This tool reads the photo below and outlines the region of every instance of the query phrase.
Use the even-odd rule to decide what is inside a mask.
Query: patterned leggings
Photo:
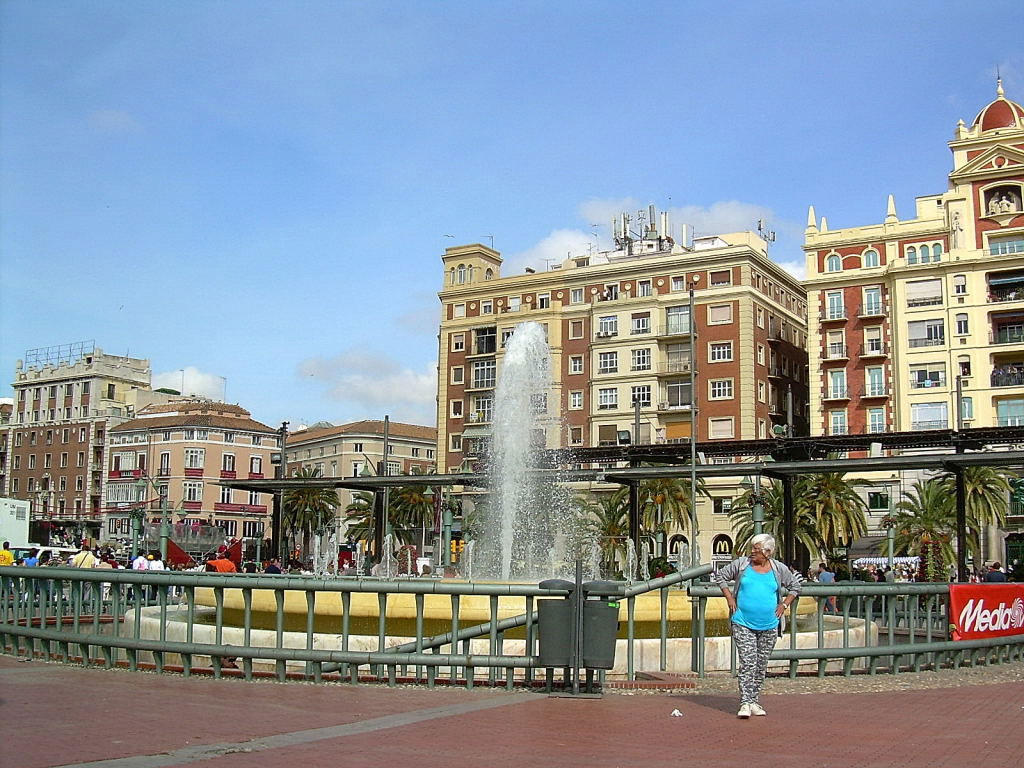
[[[763,630],[756,630],[734,623],[730,623],[739,661],[738,680],[742,704],[757,703],[767,670],[768,660],[778,638],[777,629]]]

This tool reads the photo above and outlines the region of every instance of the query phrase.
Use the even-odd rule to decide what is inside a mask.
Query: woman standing
[[[758,534],[751,539],[750,556],[737,558],[713,574],[713,580],[721,589],[729,608],[731,629],[739,660],[739,684],[741,702],[737,717],[763,716],[767,713],[759,703],[760,692],[766,675],[768,660],[780,633],[780,621],[789,607],[798,598],[801,588],[801,577],[784,564],[772,558],[776,545],[775,539],[767,534]]]

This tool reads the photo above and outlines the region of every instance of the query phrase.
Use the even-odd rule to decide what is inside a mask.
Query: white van
[[[23,558],[27,557],[32,549],[36,549],[39,561],[39,565],[44,565],[56,558],[60,558],[62,562],[66,562],[70,558],[74,556],[80,550],[72,548],[49,546],[43,546],[23,545],[25,546],[10,547],[16,562],[19,558]]]

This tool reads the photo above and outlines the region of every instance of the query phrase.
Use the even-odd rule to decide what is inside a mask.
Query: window
[[[729,498],[715,498],[712,500],[713,504],[713,514],[720,515],[728,515],[732,508],[733,504],[733,499]]]
[[[968,377],[972,375],[971,364],[971,359],[969,355],[962,355],[958,357],[958,364],[959,374],[962,376]]]
[[[496,380],[496,362],[493,360],[478,361],[473,363],[473,380],[472,384],[473,388],[494,388]]]
[[[464,369],[462,366],[459,366],[451,368],[451,385],[458,385],[464,383]]]
[[[451,344],[451,352],[460,352],[465,350],[465,333],[450,334]]]
[[[830,360],[843,359],[847,357],[844,332],[840,330],[838,331],[828,331],[826,335],[826,340],[825,359]]]
[[[599,317],[598,337],[609,337],[617,335],[617,316],[614,315],[610,316]]]
[[[866,367],[865,374],[865,397],[873,397],[885,395],[886,391],[884,375],[884,368],[881,366]]]
[[[869,248],[863,255],[863,267],[869,268],[878,267],[880,263],[878,251]]]
[[[569,322],[569,339],[579,339],[583,338],[584,330],[584,324],[582,320],[573,320]]]
[[[1002,399],[997,401],[997,426],[1024,426],[1024,399]]]
[[[825,295],[826,302],[825,319],[830,320],[845,319],[845,309],[844,296],[842,291],[828,291]]]
[[[937,387],[944,387],[946,384],[946,370],[944,362],[936,362],[917,365],[912,365],[910,368],[911,387],[915,389]]]
[[[493,300],[485,300],[481,301],[480,308],[481,314],[493,314]]]
[[[584,370],[584,358],[580,355],[576,355],[574,356],[570,356],[569,361],[569,374],[581,374]]]
[[[913,307],[939,305],[943,303],[941,279],[931,279],[927,280],[911,281],[907,283],[907,307]]]
[[[631,405],[635,406],[637,403],[646,408],[651,406],[651,386],[647,385],[631,386]]]
[[[197,440],[209,440],[209,431],[205,429],[197,429]],[[254,444],[259,444],[255,441]],[[254,437],[254,441],[257,439]]]
[[[541,309],[550,308],[551,304],[551,299],[549,293],[543,293],[537,295],[537,308]]]
[[[364,450],[364,446],[361,442],[357,442],[352,444],[352,451],[356,453],[362,453]]]
[[[763,328],[765,327],[765,309],[759,306],[756,309],[756,320],[758,327]]]
[[[828,371],[828,386],[827,397],[830,399],[841,399],[847,397],[846,370],[840,369]]]
[[[731,399],[733,396],[733,379],[713,379],[709,381],[709,398],[712,400],[718,400]]]
[[[60,455],[60,462],[59,466],[62,468],[68,467],[68,463],[69,457],[68,453],[62,452]]]
[[[719,418],[710,418],[708,422],[709,434],[709,439],[732,439],[734,436],[734,422],[733,417],[721,417]]]
[[[867,416],[867,422],[868,432],[874,433],[886,432],[885,413],[884,408],[877,407],[868,409]]]
[[[617,372],[618,368],[617,361],[617,352],[601,352],[599,355],[599,364],[598,373],[604,374]]]
[[[493,415],[494,399],[492,395],[486,395],[484,396],[478,396],[473,399],[473,409],[472,420],[479,423],[490,423],[493,419]]]
[[[643,348],[641,349],[635,349],[631,351],[631,371],[646,371],[651,369],[651,352],[649,348]]]
[[[642,297],[648,297],[652,295],[652,284],[650,280],[641,280],[637,282],[637,296]]]
[[[77,457],[76,466],[80,468],[85,466],[85,452],[78,452]]]
[[[836,254],[832,254],[827,257],[825,264],[825,272],[838,272],[842,270],[842,266],[841,257]]]
[[[606,284],[602,296],[603,300],[617,300],[619,297],[619,286],[616,282],[611,284]]]
[[[711,287],[731,286],[731,270],[710,271],[709,279]]]
[[[235,434],[232,432],[224,432],[224,443],[234,443]]]
[[[508,311],[513,312],[518,312],[521,308],[521,296],[508,297]]]
[[[220,488],[220,503],[225,504],[231,504],[231,488],[225,486]]]
[[[686,289],[685,278],[681,276],[675,276],[671,278],[671,291],[682,291]]]
[[[732,304],[724,304],[722,305],[712,305],[708,307],[708,324],[727,324],[732,322]]]
[[[666,383],[666,404],[669,409],[689,407],[691,404],[691,395],[690,382],[683,380],[671,380]]]
[[[843,435],[847,434],[847,415],[845,410],[835,410],[829,412],[829,433],[833,435]]]
[[[911,404],[911,428],[915,430],[948,429],[947,403],[943,401]]]
[[[183,484],[183,500],[186,502],[201,502],[203,493],[203,483],[195,481],[185,481]]]
[[[449,437],[449,447],[450,451],[454,452],[458,452],[462,451],[462,434],[450,434]]]
[[[966,396],[961,398],[961,419],[966,420],[974,419],[973,401],[973,397]]]
[[[188,469],[202,469],[204,465],[205,449],[199,448],[185,448],[185,467]]]
[[[905,252],[906,258],[909,264],[913,265],[918,263],[917,250],[915,246],[908,246]]]
[[[450,416],[453,418],[461,418],[463,414],[463,400],[451,400],[450,403]]]
[[[514,328],[503,328],[501,332],[500,341],[500,347],[505,348],[509,340],[514,332]]]
[[[942,318],[927,320],[913,321],[908,324],[908,340],[910,348],[916,348],[930,346],[940,346],[945,344],[944,331],[944,322]]]
[[[765,345],[758,343],[756,349],[757,359],[757,363],[761,365],[765,365]]]
[[[875,514],[888,512],[890,509],[890,498],[889,491],[868,491],[867,496],[869,512]]]
[[[766,382],[758,380],[757,384],[758,400],[763,403],[766,402]]]
[[[570,304],[582,304],[584,301],[584,288],[572,288],[570,291]]]
[[[882,314],[882,295],[880,287],[871,287],[863,289],[863,308],[861,314],[865,316],[874,316]]]
[[[78,475],[75,479],[75,490],[80,491],[84,490],[84,476]]]
[[[386,472],[388,476],[392,476],[401,474],[401,462],[388,461],[386,467]]]
[[[674,306],[666,308],[666,334],[685,334],[690,332],[689,311],[689,306]]]
[[[881,327],[867,327],[864,332],[864,354],[878,354],[882,353],[884,349],[882,341],[881,331]]]
[[[235,456],[232,454],[222,454],[222,470],[228,472],[235,472]]]
[[[583,439],[583,432],[582,427],[571,427],[569,431],[571,445],[582,445]]]
[[[967,288],[966,275],[954,275],[954,294],[959,295],[965,295],[967,292]]]
[[[637,313],[632,315],[631,335],[645,334],[650,332],[651,328],[649,311],[642,313]]]
[[[618,408],[617,395],[617,388],[603,388],[598,391],[599,397],[599,409],[603,410],[614,409]]]
[[[731,361],[733,357],[731,340],[724,342],[714,342],[709,345],[709,361],[714,362]]]
[[[958,313],[956,316],[956,334],[961,335],[969,335],[969,326],[968,315],[965,313]]]
[[[466,306],[464,303],[461,303],[453,305],[453,318],[464,318],[466,315]]]
[[[583,391],[571,391],[569,394],[569,409],[574,410],[578,410],[583,408]]]

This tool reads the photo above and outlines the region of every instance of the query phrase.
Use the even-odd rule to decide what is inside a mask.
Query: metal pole
[[[894,569],[894,551],[895,529],[891,524],[887,526],[886,534],[887,538],[888,570],[893,571]]]
[[[279,559],[284,568],[288,562],[285,550],[285,543],[283,533],[284,493],[283,489],[279,489],[274,495],[272,517],[272,551]],[[279,439],[280,461],[275,467],[275,479],[283,479],[286,475],[286,443],[288,431],[288,422],[284,421],[278,431]]]
[[[442,494],[442,566],[449,567],[452,563],[451,557],[452,525],[453,521],[450,506],[446,504]]]
[[[697,330],[695,312],[695,293],[694,282],[689,282],[689,313],[691,362],[690,369],[691,403],[690,467],[690,530],[691,534],[690,555],[690,567],[695,567],[698,563],[698,551],[697,540],[698,534],[696,504],[697,489],[696,476],[698,417],[698,400],[696,387],[697,375]]]
[[[629,537],[633,542],[636,553],[640,553],[640,543],[641,527],[639,503],[639,482],[630,480],[628,487],[629,492],[628,499],[628,511]],[[640,401],[635,399],[633,403],[635,412],[634,423],[633,444],[637,444],[640,424]],[[638,467],[640,463],[635,456],[630,459],[630,467]]]
[[[960,582],[968,582],[967,565],[967,533],[966,510],[966,495],[962,467],[958,466],[953,469],[956,483],[956,513],[957,535],[957,577]]]
[[[753,532],[755,536],[763,533],[764,513],[763,500],[761,492],[761,478],[759,474],[753,489],[752,507],[751,511],[752,517]]]
[[[166,486],[155,486],[160,496],[161,508],[160,548],[161,559],[166,567],[169,533],[169,527]]]

